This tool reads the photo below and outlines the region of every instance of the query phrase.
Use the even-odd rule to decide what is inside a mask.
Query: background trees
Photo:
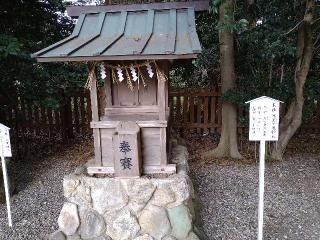
[[[284,101],[283,111],[287,113],[281,123],[280,141],[274,147],[272,157],[280,160],[289,141],[301,124],[301,121],[307,121],[314,113],[314,101],[320,101],[319,56],[319,47],[320,27],[319,14],[320,10],[319,1],[264,1],[260,0],[250,1],[234,1],[233,12],[228,15],[235,20],[229,27],[234,34],[234,41],[235,55],[234,53],[236,86],[223,93],[223,100],[233,103],[245,109],[244,102],[253,98],[263,95],[270,96]],[[211,13],[198,16],[198,27],[205,51],[199,59],[194,62],[192,71],[194,79],[186,82],[187,86],[194,85],[198,83],[209,86],[214,84],[218,81],[223,86],[219,79],[224,80],[219,74],[224,72],[217,63],[218,46],[222,46],[213,35],[217,35],[219,31],[223,31],[223,25],[217,20],[216,7],[228,1],[222,0],[213,1],[213,7]],[[211,26],[208,22],[209,15],[213,19]],[[200,30],[207,29],[207,33]],[[247,119],[240,119],[240,121],[247,121]],[[211,31],[208,29],[216,29]]]
[[[12,95],[18,94],[23,97],[39,101],[48,106],[54,107],[58,105],[59,101],[56,93],[60,88],[67,89],[83,86],[84,78],[85,66],[77,64],[68,64],[64,63],[52,64],[40,64],[31,59],[30,54],[61,39],[70,34],[73,27],[73,21],[64,15],[65,8],[61,0],[37,1],[38,0],[26,1],[13,0],[11,1],[4,1],[0,6],[0,18],[1,16],[0,26],[0,97],[8,101],[13,101]]]
[[[219,4],[219,38],[220,62],[221,84],[222,95],[236,88],[235,81],[235,67],[234,44],[234,32],[233,32],[235,24],[234,17],[234,0],[225,0]],[[242,158],[238,150],[237,137],[237,108],[235,104],[225,99],[222,104],[222,127],[220,140],[217,148],[204,154],[205,157],[223,157]]]
[[[283,112],[287,113],[281,124],[281,133],[279,143],[272,153],[273,157],[280,159],[288,142],[303,121],[307,121],[314,113],[314,101],[320,101],[320,82],[319,78],[320,66],[319,48],[320,44],[320,19],[319,0],[303,0],[299,1],[285,0],[274,0],[270,1],[256,0],[239,1],[233,0],[211,0],[211,11],[197,14],[197,28],[203,48],[203,52],[198,59],[187,65],[175,68],[172,72],[172,85],[183,87],[198,86],[205,87],[219,85],[223,87],[224,92],[221,100],[231,106],[244,107],[244,102],[257,96],[266,95],[285,101]],[[0,79],[0,99],[10,100],[13,92],[36,100],[48,106],[57,106],[59,102],[56,93],[60,88],[70,90],[83,86],[86,80],[86,66],[79,64],[61,63],[40,64],[31,59],[29,54],[53,43],[70,34],[73,26],[73,21],[64,15],[64,4],[71,1],[56,0],[42,1],[35,0],[25,1],[12,0],[3,2],[0,6]],[[233,40],[228,41],[234,52],[233,56],[229,55],[229,60],[225,62],[221,50],[224,46],[219,38],[219,31],[221,36],[225,33],[231,33]],[[102,0],[80,0],[77,4],[102,3]],[[232,86],[227,88],[222,86],[227,73]],[[235,141],[232,145],[233,157],[239,157]],[[236,127],[227,127],[228,131],[236,137]],[[236,114],[229,114],[235,110],[227,110],[228,119],[234,119]],[[227,5],[231,6],[229,10],[219,14],[219,9],[224,11]],[[107,1],[108,5],[115,1]],[[248,119],[240,119],[242,123]],[[234,61],[234,71],[232,66]]]

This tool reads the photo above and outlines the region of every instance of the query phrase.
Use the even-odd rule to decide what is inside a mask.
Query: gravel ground
[[[237,162],[233,161],[201,161],[198,154],[213,147],[215,139],[208,135],[207,139],[202,137],[191,144],[187,142],[191,151],[191,160],[190,165],[191,175],[198,193],[202,207],[200,213],[203,228],[209,240],[229,240],[256,239],[257,216],[258,166],[250,161]],[[16,163],[15,167],[17,180],[17,193],[12,200],[12,206],[14,226],[11,230],[7,225],[5,204],[0,204],[0,240],[29,240],[45,239],[47,235],[53,232],[58,228],[57,219],[64,201],[62,190],[62,180],[63,176],[72,172],[89,158],[92,151],[92,144],[81,144],[70,146],[62,146],[50,152],[55,152],[54,156],[41,158],[37,157]],[[265,215],[265,239],[320,240],[320,154],[295,154],[285,161],[268,163],[266,169]]]
[[[200,215],[203,225],[203,229],[210,240],[256,239],[258,194],[258,166],[254,164],[226,163],[228,164],[202,162],[198,156],[194,154],[193,159],[190,165],[191,175],[199,195],[201,207]],[[285,161],[269,163],[266,167],[265,210],[265,216],[264,235],[265,239],[313,240],[320,240],[320,155],[303,154],[298,156],[290,157]]]
[[[47,234],[51,233],[58,229],[57,222],[58,216],[63,204],[64,200],[62,189],[62,182],[63,176],[74,171],[79,166],[88,158],[88,151],[82,148],[86,144],[78,144],[69,148],[67,152],[62,149],[68,148],[61,146],[56,152],[54,157],[36,158],[15,163],[15,175],[17,179],[17,193],[12,199],[13,228],[10,229],[7,224],[7,213],[5,204],[0,204],[0,240],[29,240],[46,239]]]

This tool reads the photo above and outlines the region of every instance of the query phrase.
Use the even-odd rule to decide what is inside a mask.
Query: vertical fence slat
[[[207,130],[209,129],[205,127],[209,127],[208,121],[209,111],[208,105],[209,99],[209,97],[207,96],[204,97],[204,101],[203,112],[204,112],[203,117],[204,115],[203,120],[203,122],[205,126],[204,125],[205,129],[206,130]]]
[[[26,114],[25,102],[23,98],[22,100],[20,97],[20,109],[19,120],[19,124],[21,128],[21,133],[23,136],[24,137],[28,128]]]
[[[34,110],[35,122],[35,129],[34,127],[35,131],[35,134],[38,135],[39,135],[39,127],[40,123],[39,118],[40,120],[39,115],[39,107],[36,105],[34,105],[34,109],[32,110]]]
[[[212,133],[216,131],[216,129],[215,125],[217,124],[216,121],[216,96],[212,96],[211,99],[210,107],[211,111],[210,121],[211,125],[215,127],[211,127],[210,131],[212,132]]]
[[[47,109],[48,122],[49,126],[49,137],[51,138],[53,134],[53,129],[54,131],[53,126],[53,118],[52,113],[53,115],[53,111],[50,107],[49,109]]]
[[[61,129],[60,126],[60,113],[59,109],[56,109],[52,112],[54,112],[54,120],[55,118],[54,123],[56,133],[59,133]]]
[[[14,115],[13,119],[13,123],[12,121],[14,131],[17,135],[18,137],[19,135],[19,126],[18,122],[19,116],[19,102],[20,102],[18,98],[17,101],[14,105],[13,113],[14,111],[13,117]]]
[[[169,119],[170,126],[171,128],[174,122],[174,112],[175,114],[173,103],[173,97],[170,96],[168,97],[169,103],[170,112]]]
[[[202,106],[202,101],[201,97],[197,97],[197,125],[198,123],[197,129],[197,133],[201,133],[201,128],[198,126],[201,124],[201,120],[202,108],[201,110]]]
[[[85,98],[84,92],[81,92],[80,101],[80,107],[81,123],[81,129],[82,133],[85,126],[86,122],[85,109],[84,96]]]
[[[195,123],[195,119],[194,104],[194,97],[192,97],[194,96],[190,97],[190,103],[189,101],[190,105],[190,124],[194,124]]]
[[[88,90],[86,93],[86,111],[87,115],[86,113],[87,119],[86,117],[87,123],[86,121],[87,125],[87,131],[90,132],[91,132],[90,123],[92,120],[92,116],[91,105],[90,94]]]
[[[182,121],[185,123],[189,122],[188,115],[189,114],[188,107],[189,103],[188,105],[189,97],[187,96],[183,96],[182,99],[183,103],[183,107],[182,111],[183,117]]]
[[[218,113],[217,111],[218,115],[217,113],[218,117],[218,119],[216,120],[218,120],[217,124],[218,122],[217,132],[221,133],[222,119],[222,104],[219,100],[218,102],[218,106],[217,109]]]
[[[74,119],[75,129],[77,133],[80,133],[79,117],[79,105],[78,96],[74,96],[73,99],[74,109],[73,107],[74,115]]]
[[[48,132],[46,131],[47,129],[47,125],[46,112],[46,108],[45,110],[44,106],[40,106],[40,112],[41,116],[40,120],[41,124],[41,133],[47,135],[44,133]]]
[[[29,130],[29,134],[33,134],[34,132],[34,126],[32,108],[32,103],[29,101],[27,101],[26,104],[27,104],[28,120]]]
[[[65,124],[65,128],[62,130],[66,132],[67,136],[67,138],[73,138],[73,122],[72,105],[72,98],[70,96],[66,96],[65,101],[65,111],[64,118],[63,120]]]
[[[176,101],[176,114],[175,125],[178,126],[180,125],[180,127],[182,122],[181,107],[181,98],[178,94]]]

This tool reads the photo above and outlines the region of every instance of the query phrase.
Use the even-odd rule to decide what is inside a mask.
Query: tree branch
[[[315,41],[313,45],[315,47],[318,42],[320,39],[320,34],[317,35],[319,36],[317,36]]]
[[[303,22],[305,20],[302,20],[300,21],[290,30],[286,33],[283,34],[283,36],[287,35],[298,28],[299,28],[299,27]]]
[[[320,20],[320,17],[318,18],[311,23],[312,25],[318,21]]]

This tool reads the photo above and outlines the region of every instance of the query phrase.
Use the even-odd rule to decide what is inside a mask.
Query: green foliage
[[[0,34],[0,60],[6,58],[10,55],[16,55],[19,53],[22,46],[21,42],[20,44],[17,38],[8,36],[3,34]]]
[[[57,0],[41,1],[33,0],[25,1],[14,0],[1,2],[0,11],[0,33],[0,97],[4,98],[11,102],[15,101],[14,94],[18,94],[25,98],[35,100],[47,106],[57,107],[59,103],[58,92],[61,88],[70,91],[85,84],[86,78],[86,67],[82,64],[58,63],[42,64],[36,63],[34,59],[31,59],[30,54],[62,39],[70,34],[73,27],[73,21],[64,15],[65,8],[62,0]]]
[[[203,86],[214,85],[218,83],[218,78],[220,73],[219,68],[219,53],[218,34],[218,30],[216,27],[218,20],[217,15],[209,13],[197,13],[196,17],[197,33],[198,33],[203,50],[196,60],[192,61],[192,63],[188,63],[175,69],[171,73],[171,85],[178,87],[184,87]]]
[[[277,0],[270,1],[256,0],[254,5],[249,6],[246,1],[235,1],[234,11],[235,15],[234,21],[225,25],[218,20],[218,8],[224,0],[216,0],[211,3],[211,12],[197,15],[197,27],[203,50],[198,59],[194,61],[192,66],[181,68],[174,72],[175,85],[192,86],[201,86],[206,87],[220,82],[219,67],[219,41],[218,37],[219,31],[226,30],[233,32],[235,37],[235,59],[237,88],[224,93],[223,99],[245,107],[244,101],[263,95],[267,95],[281,100],[288,104],[294,96],[295,92],[294,78],[296,59],[297,29],[294,28],[303,18],[305,6],[305,1]],[[305,100],[304,117],[306,121],[314,114],[314,102],[320,100],[320,58],[319,54],[320,40],[318,40],[313,60],[305,88]],[[314,39],[320,38],[320,19],[314,23]],[[314,11],[318,14],[315,20],[320,18],[320,6]],[[183,81],[182,85],[179,81]]]

